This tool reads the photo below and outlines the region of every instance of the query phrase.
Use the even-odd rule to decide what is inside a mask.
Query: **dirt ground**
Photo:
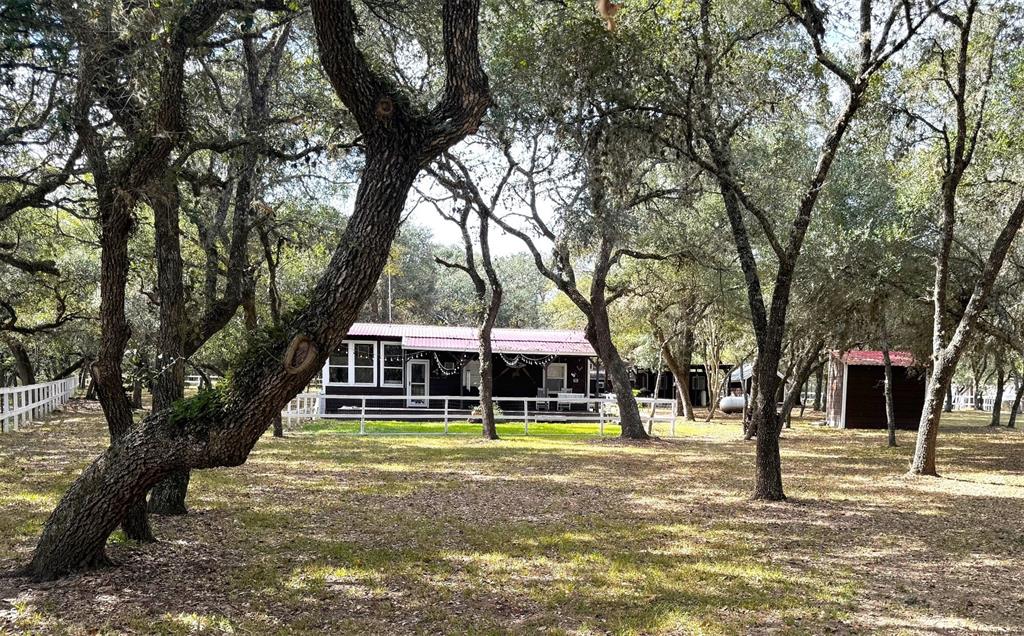
[[[834,431],[798,421],[782,441],[787,503],[751,503],[753,444],[741,440],[736,422],[686,425],[681,438],[634,445],[582,437],[529,437],[487,442],[468,437],[354,437],[318,430],[262,440],[244,467],[196,473],[186,518],[155,518],[156,545],[134,546],[115,533],[109,551],[119,566],[45,584],[0,577],[0,633],[243,633],[704,634],[735,633],[1024,634],[1024,434],[986,428],[983,416],[957,414],[944,424],[940,437],[940,478],[903,478],[914,438],[901,432],[899,449],[887,449],[883,431]],[[79,403],[50,421],[0,438],[0,571],[26,562],[45,518],[73,477],[106,445],[102,418],[95,405]]]

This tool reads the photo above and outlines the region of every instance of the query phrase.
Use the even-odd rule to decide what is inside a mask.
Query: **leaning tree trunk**
[[[1016,389],[1016,394],[1008,417],[1007,428],[1015,428],[1016,417],[1021,407],[1022,398],[1024,398],[1024,382],[1018,382]]]
[[[621,437],[631,439],[650,439],[644,427],[638,405],[632,391],[627,365],[625,364],[612,340],[606,307],[599,307],[595,307],[586,332],[587,338],[597,353],[606,371],[606,377],[610,379],[615,392],[621,428]]]
[[[352,214],[339,244],[314,290],[309,295],[307,308],[291,321],[285,334],[271,333],[254,341],[233,369],[231,385],[193,398],[186,408],[158,411],[117,439],[71,486],[48,519],[26,573],[37,579],[51,579],[97,563],[111,532],[149,488],[177,471],[241,465],[280,409],[306,386],[342,341],[383,270],[410,188],[423,165],[476,129],[490,102],[487,81],[480,62],[477,43],[479,0],[445,0],[442,11],[447,76],[444,97],[429,115],[411,112],[412,105],[372,70],[356,45],[355,10],[349,2],[312,1],[312,11],[324,68],[335,90],[359,124],[364,140],[365,163]],[[98,376],[107,379],[106,359],[94,365]]]
[[[140,425],[117,436],[113,444],[74,482],[47,522],[27,573],[37,579],[51,579],[107,561],[103,553],[107,537],[151,487],[174,474],[185,474],[190,469],[241,465],[274,416],[308,383],[323,364],[330,351],[337,349],[381,272],[401,217],[400,213],[419,166],[407,159],[409,152],[382,154],[370,152],[357,198],[356,209],[340,245],[314,293],[308,308],[289,328],[290,341],[254,342],[251,355],[245,355],[230,387],[222,393],[209,392],[195,398],[189,416],[177,414],[172,408],[154,412]],[[97,361],[97,386],[115,423],[123,420],[111,407],[124,407],[130,419],[131,410],[123,389],[110,396],[111,383],[99,381],[111,374]],[[275,356],[280,362],[268,363]]]
[[[987,301],[1008,252],[1017,234],[1024,222],[1024,197],[1018,202],[996,240],[961,318],[948,344],[943,346],[944,329],[942,324],[946,308],[944,304],[947,260],[937,257],[936,268],[936,282],[934,294],[933,367],[926,391],[926,399],[919,426],[915,452],[910,468],[909,474],[937,476],[936,457],[938,430],[943,408],[943,401],[960,358],[969,341],[978,318]],[[952,230],[951,224],[947,223],[943,231],[949,235],[947,242],[951,242]]]
[[[914,457],[909,471],[913,474],[937,476],[935,453],[939,424],[943,408],[946,389],[951,382],[955,371],[956,362],[949,359],[948,355],[942,354],[936,360],[927,386],[925,403],[923,407]]]

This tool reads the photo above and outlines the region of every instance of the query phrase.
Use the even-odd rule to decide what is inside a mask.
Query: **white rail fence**
[[[19,427],[32,421],[43,417],[66,404],[71,398],[79,385],[77,375],[68,378],[47,383],[32,385],[0,388],[0,432],[18,431]]]
[[[953,402],[954,410],[964,410],[969,411],[976,410],[975,397],[970,394],[962,394],[955,397]],[[1015,395],[1015,390],[1011,387],[1004,392],[1001,410],[1005,413],[1009,413],[1012,408]],[[987,395],[982,398],[982,406],[981,410],[989,412],[993,410],[995,401],[994,396]],[[1024,404],[1022,406],[1018,413],[1024,413]]]
[[[359,421],[359,435],[367,434],[367,422],[381,420],[442,422],[444,434],[448,434],[450,424],[479,422],[479,417],[466,404],[478,405],[480,399],[476,396],[348,395],[328,395],[316,393],[304,393],[293,398],[281,413],[286,425],[291,426],[310,420],[326,419]],[[530,424],[560,422],[575,423],[597,423],[599,434],[604,435],[606,425],[618,425],[618,409],[614,397],[494,397],[497,408],[494,417],[499,422],[523,422],[523,434],[530,434]],[[660,423],[669,423],[669,436],[675,436],[677,415],[675,399],[636,398],[645,426]],[[413,406],[418,402],[427,402],[425,406]]]

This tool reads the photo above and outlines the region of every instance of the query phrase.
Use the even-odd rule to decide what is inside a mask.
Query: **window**
[[[404,362],[404,350],[400,344],[382,343],[381,346],[382,368],[382,386],[403,386]]]
[[[478,388],[480,384],[480,364],[478,360],[473,360],[466,364],[463,369],[463,387],[466,389]]]
[[[352,343],[352,351],[351,355],[353,368],[354,384],[376,384],[376,347],[375,343]]]
[[[326,383],[354,386],[375,386],[377,380],[376,375],[377,351],[376,342],[351,342],[345,341],[339,351],[328,359]]]
[[[545,390],[549,392],[555,392],[562,391],[566,388],[567,366],[565,363],[551,363],[546,367],[545,376]]]
[[[328,366],[328,377],[327,381],[330,383],[344,384],[348,384],[348,364],[347,345],[343,345],[344,355],[334,355],[330,356]]]

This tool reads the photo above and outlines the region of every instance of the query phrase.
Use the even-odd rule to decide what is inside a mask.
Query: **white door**
[[[408,395],[410,396],[407,402],[407,406],[414,407],[425,407],[429,404],[427,398],[429,395],[429,360],[411,360],[408,364],[407,372],[408,382]]]

